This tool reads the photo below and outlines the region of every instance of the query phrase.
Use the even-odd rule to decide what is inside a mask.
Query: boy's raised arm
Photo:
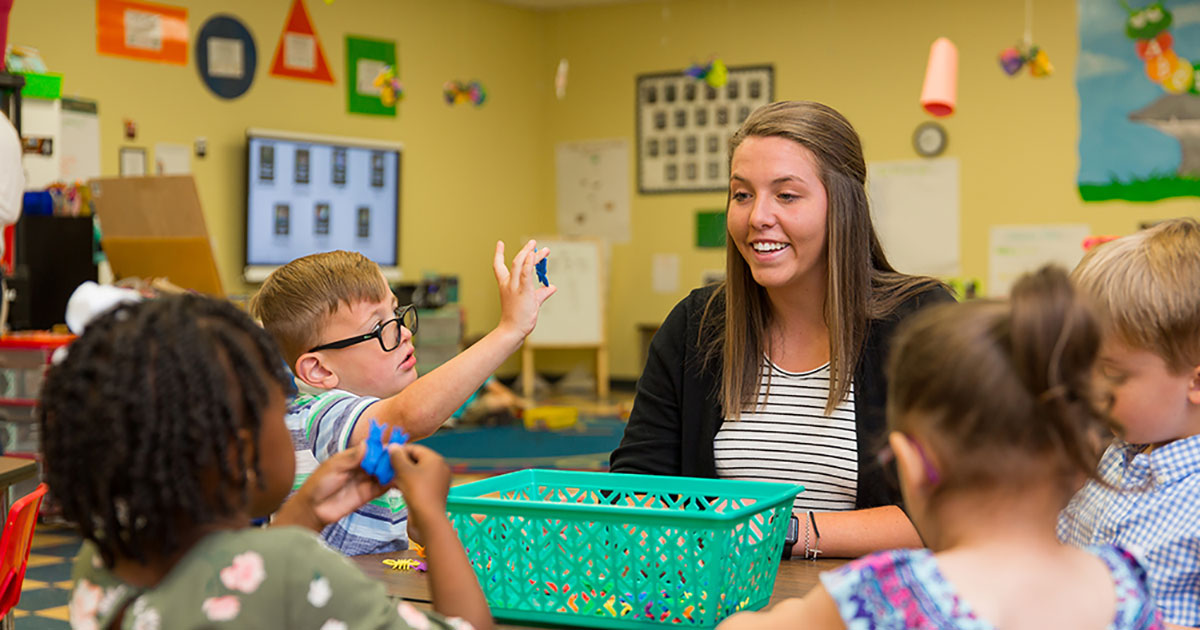
[[[519,349],[526,336],[534,330],[541,305],[557,290],[555,286],[539,287],[534,276],[534,265],[549,254],[548,248],[533,252],[536,244],[532,239],[516,254],[510,269],[504,266],[504,242],[497,241],[493,262],[493,268],[500,291],[501,319],[497,326],[480,340],[449,361],[423,376],[397,394],[372,404],[363,414],[363,418],[374,418],[402,429],[414,440],[429,436],[512,354]],[[357,422],[349,441],[350,446],[360,443],[368,434],[369,422]]]

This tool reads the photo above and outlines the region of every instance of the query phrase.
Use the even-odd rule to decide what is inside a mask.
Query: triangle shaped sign
[[[275,51],[270,73],[275,76],[303,79],[332,84],[334,80],[331,73],[324,53],[303,0],[294,0],[285,27]]]

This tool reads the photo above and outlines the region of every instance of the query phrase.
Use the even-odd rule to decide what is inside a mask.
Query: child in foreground
[[[122,305],[92,321],[61,362],[49,370],[39,407],[47,482],[85,541],[75,562],[69,612],[72,629],[186,629],[219,627],[336,630],[391,628],[492,628],[489,609],[445,511],[450,471],[437,453],[418,445],[388,447],[399,487],[426,542],[434,613],[422,613],[407,604],[389,601],[382,584],[369,578],[339,554],[323,545],[315,533],[385,491],[358,467],[366,449],[363,443],[327,459],[281,507],[293,484],[295,459],[284,415],[293,384],[270,337],[246,315],[228,303],[192,295],[179,295]],[[250,528],[251,519],[277,512],[270,528]]]
[[[983,301],[930,307],[901,327],[889,361],[889,439],[909,515],[929,549],[880,551],[821,575],[821,584],[803,599],[786,600],[767,612],[734,615],[720,628],[905,629],[1017,630],[1039,628],[1094,630],[1137,630],[1162,628],[1141,567],[1130,553],[1109,544],[1080,549],[1059,543],[1055,534],[1055,519],[1083,477],[1095,475],[1097,433],[1104,428],[1103,416],[1095,409],[1090,377],[1100,345],[1100,331],[1083,302],[1075,297],[1064,271],[1046,268],[1017,282],[1009,302]]]
[[[1168,628],[1200,627],[1200,309],[1200,221],[1187,217],[1162,222],[1150,228],[1096,247],[1086,255],[1071,276],[1081,293],[1091,298],[1103,330],[1098,372],[1118,436],[1101,457],[1097,479],[1088,482],[1061,514],[1058,526],[1059,539],[1073,545],[1117,544],[1136,551],[1146,569],[1149,585]]]

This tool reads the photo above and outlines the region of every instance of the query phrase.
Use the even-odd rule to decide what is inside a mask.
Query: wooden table
[[[9,498],[9,488],[14,484],[33,477],[37,472],[37,465],[34,460],[22,458],[0,456],[0,514],[0,529],[6,524],[10,505]],[[0,630],[14,628],[13,612],[11,611],[0,620]]]
[[[405,558],[416,558],[414,552],[406,552],[357,556],[350,559],[367,575],[384,583],[390,596],[404,599],[423,609],[427,609],[431,603],[427,577],[422,573],[410,571],[395,571],[382,563],[382,559]],[[847,560],[833,559],[822,559],[817,561],[803,560],[782,561],[778,572],[770,603],[774,604],[783,599],[803,596],[818,584],[818,574],[840,566]],[[532,630],[541,626],[514,625],[500,623],[497,628],[511,630]]]

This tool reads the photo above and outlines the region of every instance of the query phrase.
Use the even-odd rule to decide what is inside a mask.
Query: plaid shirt
[[[1078,546],[1113,544],[1126,548],[1139,557],[1147,570],[1149,585],[1166,622],[1191,627],[1200,625],[1200,435],[1174,441],[1144,454],[1143,447],[1116,440],[1104,453],[1099,468],[1099,476],[1114,487],[1110,489],[1090,480],[1060,515],[1057,532],[1062,542]]]

